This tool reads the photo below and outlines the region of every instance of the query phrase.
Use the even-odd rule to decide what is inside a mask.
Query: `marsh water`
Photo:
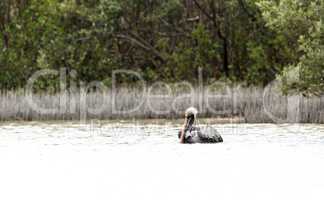
[[[84,124],[68,122],[56,123],[4,123],[0,125],[0,186],[4,199],[111,199],[213,199],[217,198],[224,199],[323,199],[324,177],[324,126],[312,124],[225,124],[213,125],[222,135],[225,143],[217,144],[180,145],[177,138],[178,124],[167,123],[160,125],[147,123],[107,122],[97,121]]]

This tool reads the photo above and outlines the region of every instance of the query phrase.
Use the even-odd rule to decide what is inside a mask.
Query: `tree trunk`
[[[223,52],[224,50],[223,55],[223,69],[225,74],[228,79],[229,75],[229,68],[228,53],[228,43],[226,38],[224,38],[223,41]]]
[[[6,50],[7,49],[9,48],[9,37],[8,33],[4,32],[3,33],[3,42]]]

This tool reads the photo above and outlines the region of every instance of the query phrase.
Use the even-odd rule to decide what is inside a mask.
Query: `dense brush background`
[[[75,72],[73,78],[78,84],[81,80],[86,84],[92,81],[101,81],[109,88],[112,84],[112,71],[119,69],[137,71],[149,85],[156,81],[175,82],[185,80],[197,85],[199,81],[199,68],[204,85],[220,80],[232,84],[240,84],[246,87],[257,87],[262,91],[264,87],[274,80],[280,80],[282,93],[292,95],[303,95],[303,100],[308,98],[306,105],[317,106],[314,119],[305,121],[318,122],[323,102],[318,100],[323,93],[324,83],[324,56],[323,52],[324,14],[324,0],[148,0],[0,0],[0,88],[3,92],[1,96],[1,119],[10,118],[37,119],[44,118],[34,114],[25,105],[23,89],[31,76],[38,70],[66,68],[67,73]],[[59,77],[49,76],[38,80],[34,87],[35,92],[42,92],[43,96],[39,96],[39,101],[48,106],[55,105],[58,94],[52,94],[58,91]],[[253,92],[240,100],[244,106],[239,112],[245,116],[257,112],[262,115],[259,94]],[[116,82],[124,87],[137,82],[136,78],[128,76],[120,76]],[[135,92],[124,92],[123,101],[128,101]],[[153,116],[143,108],[136,116]],[[253,121],[263,121],[264,117],[247,117]],[[62,116],[52,115],[48,118],[63,118]],[[109,109],[102,116],[110,116]],[[95,104],[94,100],[88,100],[88,104]],[[245,104],[250,98],[252,102]],[[298,101],[302,106],[304,101]],[[65,116],[70,119],[75,116]],[[70,96],[77,95],[71,92]]]
[[[170,81],[188,80],[193,81],[197,80],[197,72],[199,67],[203,68],[203,77],[206,82],[222,79],[253,85],[263,86],[279,76],[283,76],[292,68],[300,68],[301,80],[288,84],[289,88],[318,93],[323,87],[324,56],[323,51],[323,0],[155,0],[0,0],[0,65],[1,69],[0,83],[1,89],[23,88],[27,80],[36,70],[65,68],[77,71],[78,79],[87,82],[94,80],[103,81],[109,86],[111,79],[111,72],[115,69],[130,69],[140,72],[147,81],[165,80]],[[39,80],[39,88],[55,85],[55,80]],[[133,81],[126,78],[126,82]]]
[[[199,107],[199,118],[208,117],[239,118],[240,122],[257,123],[324,123],[324,97],[304,97],[299,95],[291,96],[286,96],[281,94],[275,90],[265,90],[261,88],[250,88],[230,89],[225,92],[211,93],[210,91],[195,89],[192,93],[188,93],[173,91],[163,96],[146,95],[142,90],[123,88],[116,91],[96,92],[87,92],[82,89],[80,93],[62,94],[45,94],[33,95],[33,101],[37,106],[35,110],[28,103],[27,98],[31,98],[28,93],[20,92],[5,92],[0,95],[0,121],[15,120],[80,120],[97,119],[101,120],[112,119],[138,119],[165,118],[172,119],[183,117],[185,109],[191,106]],[[155,93],[163,94],[166,90],[160,89]],[[46,113],[39,112],[39,108],[47,109]]]

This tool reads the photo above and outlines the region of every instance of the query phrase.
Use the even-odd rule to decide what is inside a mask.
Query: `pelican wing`
[[[208,126],[201,128],[201,131],[199,132],[199,136],[202,141],[208,143],[212,143],[223,142],[223,139],[219,132],[214,128],[210,126]]]

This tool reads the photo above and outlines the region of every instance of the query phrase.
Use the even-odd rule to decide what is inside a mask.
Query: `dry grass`
[[[226,93],[218,91],[210,92],[203,90],[196,89],[189,95],[184,91],[173,91],[167,96],[159,96],[149,97],[142,94],[139,90],[122,88],[116,92],[108,91],[105,93],[95,92],[87,93],[82,90],[77,93],[67,94],[65,100],[63,94],[37,94],[33,95],[33,102],[42,108],[48,108],[53,109],[43,114],[30,106],[27,100],[28,96],[24,91],[16,91],[2,92],[0,95],[0,121],[21,120],[76,120],[99,119],[125,119],[142,118],[146,119],[155,118],[166,118],[170,119],[175,118],[182,117],[184,110],[190,106],[194,106],[200,109],[200,117],[243,117],[245,122],[254,123],[266,123],[271,122],[288,123],[324,123],[324,97],[316,97],[308,98],[296,95],[288,97],[282,95],[275,89],[267,90],[256,88],[251,88],[231,89]],[[166,93],[163,89],[154,92],[156,95]],[[132,112],[126,112],[131,110],[141,103],[143,104]],[[210,95],[219,95],[213,97]]]

